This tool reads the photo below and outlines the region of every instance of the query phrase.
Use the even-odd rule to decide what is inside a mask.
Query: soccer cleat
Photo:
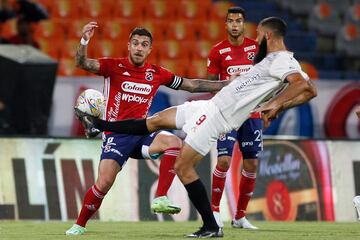
[[[86,232],[86,228],[83,227],[77,224],[73,224],[73,226],[64,233],[67,235],[82,235]]]
[[[232,220],[231,224],[233,228],[239,228],[250,229],[254,230],[258,229],[258,228],[250,223],[246,218],[247,217],[243,217],[237,220],[237,219]]]
[[[79,120],[82,124],[84,128],[86,137],[89,138],[93,138],[97,136],[100,132],[100,130],[95,127],[94,120],[93,122],[94,117],[88,114],[81,111],[77,108],[74,108],[75,114]]]
[[[357,212],[358,218],[359,221],[360,219],[360,194],[359,196],[355,196],[353,199],[353,203]]]
[[[172,214],[176,214],[180,212],[181,210],[181,208],[171,203],[167,196],[162,196],[154,199],[153,200],[151,206],[151,211],[154,213],[159,213]]]
[[[221,238],[224,236],[223,232],[221,228],[213,229],[207,229],[203,226],[196,232],[186,235],[184,236],[187,238]]]

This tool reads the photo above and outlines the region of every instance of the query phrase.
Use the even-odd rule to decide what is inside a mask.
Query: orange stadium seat
[[[167,23],[163,21],[159,20],[155,20],[151,21],[149,20],[145,20],[143,21],[139,21],[137,22],[137,26],[143,27],[150,31],[153,37],[155,42],[164,40],[165,36],[165,32],[167,25],[166,25]]]
[[[209,15],[209,9],[212,3],[207,0],[180,0],[180,3],[178,8],[178,18],[181,19],[199,19],[204,21]]]
[[[81,0],[83,1],[82,8],[82,13],[83,17],[92,18],[111,18],[113,14],[113,6],[114,2],[110,0]]]
[[[51,57],[55,59],[59,59],[60,57],[60,46],[62,46],[63,42],[63,40],[59,39],[54,39],[41,38],[37,39],[38,44],[39,43],[41,51],[42,51]]]
[[[63,26],[63,21],[59,19],[47,19],[49,20],[44,20],[39,22],[36,26],[35,35],[36,38],[40,38],[57,39],[64,40],[65,34],[65,32]]]
[[[195,40],[197,35],[198,25],[197,21],[181,20],[175,20],[177,21],[170,22],[167,28],[166,29],[166,39],[172,40],[189,41],[193,41]]]
[[[317,69],[316,68],[314,65],[308,62],[304,61],[300,61],[301,68],[307,73],[310,79],[315,80],[319,78]]]
[[[212,41],[206,40],[202,40],[194,42],[189,42],[189,49],[193,50],[191,52],[193,59],[203,58],[207,58],[210,51],[210,50],[215,43],[210,42]]]
[[[190,51],[186,42],[184,43],[180,41],[174,40],[170,40],[166,41],[163,41],[158,44],[160,51],[160,59],[174,59],[185,58],[189,58],[190,54]]]
[[[1,34],[2,37],[7,38],[16,34],[17,34],[16,21],[15,19],[10,19],[12,20],[7,20],[6,22],[1,25],[2,29]]]
[[[187,73],[190,66],[189,60],[186,58],[182,59],[161,59],[160,58],[159,65],[167,69],[177,75],[182,76],[186,76],[189,74]]]
[[[52,1],[52,3],[50,7],[51,8],[50,15],[53,18],[72,18],[70,19],[76,18],[80,18],[81,16],[81,8],[79,5],[80,1],[64,0],[55,0],[57,1]]]
[[[80,39],[82,35],[82,29],[84,26],[86,24],[92,20],[83,18],[81,19],[74,19],[68,22],[66,29],[67,31],[67,38],[76,38]],[[97,31],[94,35],[94,37],[98,37],[100,34],[101,28],[96,30]],[[101,24],[101,23],[98,23],[100,28]]]
[[[228,1],[218,1],[214,3],[213,3],[210,10],[210,15],[211,19],[216,19],[224,21],[226,17],[228,8],[229,8],[235,5],[234,4]]]
[[[225,38],[226,36],[225,24],[224,21],[215,20],[211,20],[211,21],[204,22],[200,28],[198,29],[200,30],[199,35],[200,39],[207,40],[209,40],[215,43]]]
[[[144,18],[144,9],[148,2],[147,0],[135,0],[137,1],[129,0],[124,0],[118,1],[120,0],[115,0],[114,3],[114,11],[113,16],[115,17],[127,19],[138,20]]]
[[[110,40],[104,39],[103,40],[99,40],[95,42],[91,45],[89,45],[89,50],[92,54],[91,57],[93,58],[108,57],[123,57],[124,55],[124,50],[125,50],[122,46],[126,46],[128,42],[122,41],[124,42],[119,41],[115,42]]]
[[[256,24],[252,22],[247,21],[246,23],[245,21],[245,27],[244,25],[245,31],[245,36],[252,39],[256,39],[257,35],[257,31],[256,33],[257,28],[257,24]]]
[[[58,72],[57,74],[61,76],[85,76],[89,74],[85,71],[81,69],[76,67],[75,61],[74,58],[64,57],[60,59],[58,68]]]
[[[130,33],[131,21],[118,18],[116,19],[111,19],[104,21],[100,27],[100,29],[102,33],[102,37],[106,39],[111,38],[109,39],[118,40],[126,40],[127,42]]]
[[[207,59],[205,58],[196,58],[198,59],[193,59],[190,64],[191,67],[188,68],[188,77],[193,78],[206,78],[207,76]]]
[[[70,38],[72,39],[68,39],[62,44],[60,52],[62,58],[63,57],[69,57],[73,58],[76,56],[76,52],[80,41],[78,38]],[[93,39],[92,41],[92,45],[94,45]]]
[[[177,1],[173,1],[170,5],[167,0],[149,0],[148,4],[145,9],[145,14],[147,19],[166,19],[166,21],[168,21],[172,19],[176,16],[176,9],[177,3],[173,3]]]

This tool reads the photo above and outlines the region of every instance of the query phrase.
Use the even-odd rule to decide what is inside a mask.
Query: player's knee
[[[257,170],[258,163],[258,159],[254,158],[250,159],[244,159],[243,164],[243,169],[248,172],[256,172]]]
[[[113,185],[114,179],[111,178],[106,176],[105,177],[101,177],[101,175],[97,180],[96,185],[100,191],[104,193],[108,192],[112,185]]]
[[[166,148],[179,148],[179,150],[182,146],[182,142],[181,139],[174,135],[169,135],[164,137],[164,141]]]
[[[229,169],[231,161],[231,157],[229,156],[221,156],[217,158],[219,159],[218,160],[217,164],[219,168],[220,167],[222,170],[227,171]]]

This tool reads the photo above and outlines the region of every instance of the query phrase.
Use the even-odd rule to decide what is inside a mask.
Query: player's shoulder
[[[223,48],[229,47],[231,46],[228,41],[228,40],[225,39],[213,45],[212,50],[221,50]]]
[[[251,50],[256,49],[258,46],[258,44],[256,40],[246,37],[244,37],[244,48],[252,48],[248,50]]]
[[[150,72],[157,73],[155,74],[160,74],[164,72],[165,71],[170,72],[170,70],[166,69],[166,68],[156,64],[148,63],[146,67],[145,71]]]

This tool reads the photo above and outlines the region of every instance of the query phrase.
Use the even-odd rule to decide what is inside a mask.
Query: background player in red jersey
[[[128,45],[129,56],[124,58],[109,58],[91,59],[87,58],[87,45],[98,26],[96,22],[91,22],[83,27],[83,35],[76,56],[76,62],[78,67],[93,73],[104,76],[104,93],[107,103],[105,115],[106,120],[110,121],[121,120],[130,118],[141,119],[146,118],[154,96],[160,85],[165,85],[173,89],[180,89],[193,92],[216,91],[220,90],[227,82],[215,83],[211,81],[181,78],[161,67],[145,62],[152,49],[152,37],[150,32],[143,28],[136,28],[131,32]],[[141,159],[145,157],[164,152],[160,169],[158,191],[157,195],[165,195],[176,173],[170,169],[174,167],[175,161],[182,143],[178,137],[169,133],[158,133],[136,136],[132,135],[111,133],[107,132],[103,136],[102,152],[98,170],[98,177],[95,184],[87,191],[80,214],[76,222],[65,234],[70,235],[80,235],[86,231],[85,226],[90,217],[98,210],[103,199],[115,180],[116,176],[129,157]]]
[[[262,149],[262,125],[260,115],[256,113],[242,125],[240,129],[220,136],[217,142],[218,158],[217,164],[212,177],[212,193],[211,204],[215,219],[220,227],[223,227],[219,207],[224,188],[226,178],[226,174],[230,166],[234,143],[238,139],[243,158],[243,167],[239,189],[239,195],[236,214],[232,224],[233,227],[237,228],[258,229],[245,218],[246,208],[254,190],[258,160],[257,155]],[[215,80],[225,79],[235,73],[245,73],[252,67],[254,58],[258,49],[258,45],[256,41],[244,36],[245,10],[239,7],[233,7],[228,10],[226,21],[227,39],[216,44],[211,50],[208,59],[208,78]]]

